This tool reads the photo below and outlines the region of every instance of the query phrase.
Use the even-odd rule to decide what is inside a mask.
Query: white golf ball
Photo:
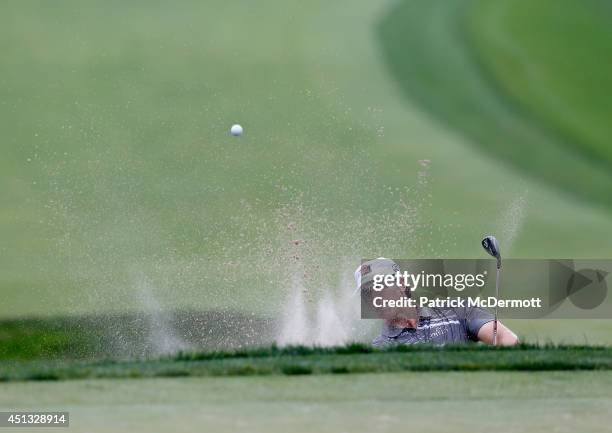
[[[243,132],[243,130],[242,126],[238,124],[233,124],[230,130],[231,135],[234,136],[241,136]]]

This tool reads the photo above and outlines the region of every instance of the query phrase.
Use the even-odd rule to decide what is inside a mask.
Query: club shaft
[[[493,339],[493,345],[496,346],[497,344],[497,338],[498,316],[498,311],[497,300],[494,311]],[[500,299],[499,298],[499,290],[500,272],[501,268],[499,267],[497,268],[496,279],[496,300]]]

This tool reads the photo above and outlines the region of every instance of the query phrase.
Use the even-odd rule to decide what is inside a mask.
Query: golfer
[[[457,343],[480,342],[491,345],[493,341],[494,316],[486,310],[474,307],[448,308],[450,309],[406,307],[384,308],[377,313],[384,321],[382,332],[373,342],[374,346],[380,347],[398,344],[415,344],[422,343],[440,345]],[[363,294],[367,292],[372,295],[372,285],[375,275],[394,275],[401,269],[394,261],[384,258],[380,258],[363,263],[355,273],[358,287]],[[497,345],[504,346],[510,346],[518,343],[518,337],[509,329],[498,321],[497,338]],[[391,287],[387,286],[382,292],[376,292],[376,296],[382,296],[387,300],[397,300],[403,297],[410,296],[410,291],[405,287]]]

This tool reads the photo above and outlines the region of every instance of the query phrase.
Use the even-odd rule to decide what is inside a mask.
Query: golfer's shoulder
[[[428,314],[431,318],[445,321],[460,320],[466,318],[466,310],[462,307],[454,308],[448,307],[450,308],[432,308],[428,310]]]
[[[475,306],[462,306],[461,307],[457,307],[451,309],[454,315],[461,320],[470,320],[480,318],[483,316],[490,315],[487,311]]]
[[[453,308],[441,309],[436,312],[438,316],[438,320],[445,322],[449,326],[460,326],[467,330],[470,326],[470,323],[475,319],[480,317],[479,314],[474,312],[472,307],[455,307]]]

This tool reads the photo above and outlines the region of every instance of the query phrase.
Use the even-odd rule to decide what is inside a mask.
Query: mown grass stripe
[[[5,362],[0,365],[0,380],[5,381],[85,379],[96,378],[125,378],[205,376],[286,375],[372,373],[412,371],[541,371],[564,370],[612,370],[612,348],[580,346],[540,346],[524,345],[511,348],[491,348],[484,346],[452,346],[441,348],[432,347],[402,346],[393,347],[386,350],[377,350],[368,346],[352,345],[344,347],[329,348],[289,347],[285,348],[273,347],[227,352],[185,353],[170,357],[146,360],[106,361],[51,361]]]

